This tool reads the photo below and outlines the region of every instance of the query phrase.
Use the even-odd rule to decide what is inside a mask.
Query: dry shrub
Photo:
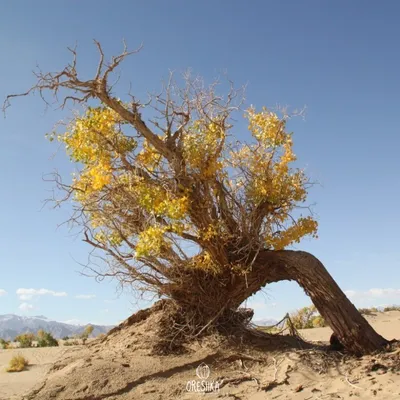
[[[363,315],[373,315],[379,312],[379,311],[376,307],[373,307],[369,308],[359,308],[358,311]]]
[[[263,332],[271,334],[276,334],[280,333],[282,329],[279,328],[275,326],[257,326],[257,329]]]
[[[389,306],[385,307],[383,311],[385,312],[390,311],[400,311],[400,306],[396,305],[391,305],[393,306]]]
[[[5,370],[8,372],[20,372],[24,370],[29,363],[29,361],[24,357],[20,354],[19,354],[15,356],[10,360],[8,368]]]
[[[65,341],[63,344],[63,346],[76,346],[82,344],[77,340],[71,340],[73,341],[67,340],[69,341]]]

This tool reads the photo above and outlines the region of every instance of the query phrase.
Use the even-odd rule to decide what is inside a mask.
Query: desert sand
[[[400,311],[390,311],[386,312],[379,312],[365,317],[370,322],[377,332],[389,340],[394,339],[400,340]],[[301,331],[302,336],[307,340],[316,341],[329,341],[330,336],[332,332],[329,328],[315,328]]]
[[[222,398],[234,400],[289,399],[309,400],[314,399],[387,399],[400,397],[400,349],[394,346],[389,352],[358,358],[336,352],[324,352],[318,349],[301,349],[288,343],[277,349],[275,339],[263,347],[240,344],[233,346],[209,339],[192,345],[186,354],[170,356],[157,356],[151,353],[152,330],[158,316],[152,315],[146,319],[132,325],[125,323],[122,329],[113,331],[103,342],[95,341],[88,345],[71,348],[4,350],[0,352],[0,399],[51,400],[121,400],[136,399],[153,400],[198,399],[202,397],[213,400]],[[389,339],[400,338],[400,312],[392,311],[366,317],[377,331]],[[3,371],[11,356],[20,351],[34,363],[27,371],[10,375]],[[330,328],[317,328],[300,331],[304,338],[315,341],[329,341]],[[196,374],[196,368],[201,364],[206,365],[210,374],[206,380],[210,392],[204,395],[193,391],[202,380]]]
[[[58,358],[62,356],[67,349],[67,347],[50,347],[46,348],[36,348],[0,350],[0,400],[13,400],[23,393],[32,388],[38,382],[44,378],[49,369]],[[27,358],[30,363],[26,370],[19,373],[7,373],[5,371],[11,358],[18,354],[20,354]]]

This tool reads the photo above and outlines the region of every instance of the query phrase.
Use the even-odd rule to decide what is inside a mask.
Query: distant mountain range
[[[69,337],[81,334],[87,325],[76,325],[50,320],[44,316],[20,316],[12,314],[7,314],[5,315],[0,315],[0,338],[7,340],[13,340],[17,335],[29,332],[34,333],[41,329],[51,333],[55,338],[60,339],[67,336]],[[265,318],[252,320],[253,323],[259,326],[272,326],[279,322],[274,319],[269,319]],[[115,326],[104,326],[91,324],[94,328],[93,332],[91,336],[96,336],[102,333],[106,333]]]
[[[278,323],[278,321],[274,319],[253,319],[251,322],[256,325],[261,326],[272,326]]]
[[[12,314],[8,314],[4,315],[0,315],[0,338],[7,340],[13,340],[17,335],[29,332],[36,333],[41,329],[51,333],[55,338],[59,339],[67,336],[71,336],[81,334],[87,325],[76,325],[50,320],[43,316],[35,316],[31,317],[23,316],[19,316]],[[103,326],[91,324],[94,328],[93,332],[91,336],[96,336],[102,333],[106,333],[114,326]]]

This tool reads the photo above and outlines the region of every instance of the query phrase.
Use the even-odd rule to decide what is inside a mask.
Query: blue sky
[[[295,133],[295,148],[299,161],[320,184],[311,191],[310,200],[319,218],[319,240],[304,240],[297,248],[307,250],[319,257],[341,286],[358,306],[400,303],[400,251],[398,247],[400,216],[398,201],[400,190],[399,126],[397,119],[400,97],[400,54],[398,50],[400,2],[388,0],[384,2],[346,1],[184,1],[38,1],[34,4],[26,1],[4,2],[0,16],[0,98],[10,93],[24,91],[35,82],[31,72],[38,63],[44,70],[59,70],[71,59],[66,47],[78,44],[80,70],[85,77],[92,77],[98,57],[92,42],[93,37],[102,43],[108,55],[119,53],[124,38],[132,49],[143,43],[144,50],[122,66],[122,83],[131,81],[133,90],[139,96],[158,89],[169,70],[182,71],[189,68],[209,81],[226,72],[237,86],[247,84],[246,97],[248,105],[263,106],[287,105],[293,108],[307,107],[306,118],[293,120],[290,127]],[[138,303],[130,293],[118,294],[115,281],[98,283],[79,274],[90,248],[62,227],[56,227],[67,218],[67,210],[41,209],[43,200],[49,196],[51,185],[42,181],[42,175],[57,168],[67,177],[72,167],[61,153],[53,157],[55,149],[43,137],[63,114],[45,109],[38,96],[15,100],[5,119],[0,118],[0,269],[0,314],[9,313],[33,315],[41,314],[53,319],[113,324],[127,317],[144,303]],[[248,303],[256,308],[256,317],[280,317],[286,312],[310,303],[295,283],[281,283],[268,286],[266,295],[258,295]],[[239,130],[234,133],[243,138],[244,133]]]

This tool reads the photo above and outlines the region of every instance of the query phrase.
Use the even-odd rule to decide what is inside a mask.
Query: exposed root
[[[321,349],[303,350],[297,351],[300,361],[311,369],[319,374],[327,373],[329,369],[345,362],[345,360],[352,357],[345,353],[336,352],[332,351],[327,351],[329,348]]]
[[[188,351],[188,344],[215,336],[220,344],[225,341],[228,346],[240,346],[246,344],[260,349],[289,348],[295,348],[304,349],[316,346],[304,341],[296,330],[291,324],[287,322],[291,335],[277,335],[261,331],[249,322],[254,314],[252,309],[224,310],[215,313],[212,318],[203,316],[198,309],[190,310],[185,310],[172,300],[160,300],[151,307],[137,312],[118,326],[114,328],[99,342],[95,341],[89,346],[93,346],[107,341],[118,332],[135,324],[139,324],[146,320],[152,315],[156,315],[154,330],[155,338],[151,346],[153,355],[181,354]]]
[[[274,358],[273,357],[274,367],[274,376],[273,380],[262,386],[261,389],[265,391],[269,391],[278,386],[286,384],[289,384],[288,379],[289,381],[289,372],[293,371],[292,370],[292,367],[290,365],[286,367],[285,375],[284,379],[280,381],[277,380],[278,367],[279,365],[276,359]]]
[[[208,318],[196,309],[190,310],[186,310],[180,307],[174,302],[170,301],[163,304],[163,314],[159,322],[159,332],[158,330],[159,342],[154,347],[154,354],[163,354],[180,353],[184,351],[184,345],[198,339],[215,334],[221,334],[226,337],[231,336],[236,336],[246,330],[253,315],[253,310],[245,309],[240,309],[236,311],[222,308],[213,317]]]

